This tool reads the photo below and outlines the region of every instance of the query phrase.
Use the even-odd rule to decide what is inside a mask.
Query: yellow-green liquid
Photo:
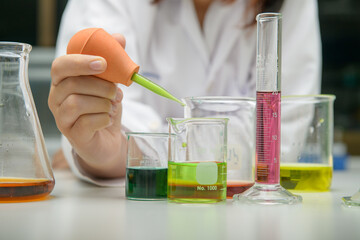
[[[280,185],[289,190],[312,191],[327,191],[330,189],[332,177],[332,167],[327,165],[319,164],[315,164],[301,163],[297,164],[280,164]]]
[[[168,164],[168,200],[173,202],[192,203],[208,203],[224,201],[226,200],[226,179],[227,171],[226,162],[212,162],[212,167],[207,168],[206,162],[183,162],[179,163],[170,161]],[[200,171],[202,167],[205,171]],[[210,182],[206,183],[207,179]]]

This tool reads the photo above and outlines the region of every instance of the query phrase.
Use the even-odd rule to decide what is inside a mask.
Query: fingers
[[[62,82],[55,86],[53,84],[50,90],[49,101],[49,108],[55,108],[61,105],[61,103],[65,101],[66,98],[73,94],[80,95],[86,95],[99,97],[108,99],[114,101],[116,100],[117,92],[117,88],[115,84],[101,79],[93,76],[82,76],[78,77],[70,77],[63,80]]]
[[[51,69],[52,84],[56,86],[63,80],[69,77],[85,75],[93,75],[102,73],[107,68],[107,64],[104,58],[96,56],[85,55],[79,54],[70,54],[68,55],[60,56],[53,61]]]
[[[111,132],[116,133],[122,130],[121,124],[122,112],[122,106],[121,102],[123,97],[123,94],[120,88],[117,89],[116,100],[116,102],[117,104],[113,106],[116,107],[115,111],[115,115],[112,116],[113,120],[113,123],[107,129]]]
[[[74,125],[71,129],[71,137],[73,141],[77,143],[77,145],[81,145],[91,140],[96,132],[106,127],[111,125],[113,120],[112,119],[107,113],[98,113],[94,114],[88,114],[80,116],[77,120]]]
[[[81,115],[101,113],[107,113],[109,116],[109,118],[115,114],[116,108],[116,103],[112,103],[111,101],[107,99],[90,96],[86,96],[78,95],[73,94],[68,97],[60,106],[57,110],[57,121],[61,122],[61,128],[65,131],[67,129],[72,127],[77,120]]]
[[[119,34],[120,33],[116,33],[111,35],[120,43],[123,48],[125,48],[126,42],[126,41],[123,35]]]
[[[60,131],[72,142],[79,146],[78,143],[89,141],[98,130],[104,129],[109,127],[117,129],[121,126],[121,109],[122,91],[113,83],[94,76],[93,75],[99,74],[105,71],[107,66],[106,60],[103,57],[78,54],[71,54],[59,57],[55,59],[52,65],[51,72],[52,82],[49,95],[48,102],[49,107],[54,116],[57,125]],[[125,48],[125,38],[119,34],[113,34],[114,38]]]
[[[55,85],[59,84],[61,81],[68,77],[86,75],[92,75],[99,74],[105,71],[107,66],[106,60],[99,56],[95,56],[79,54],[70,54],[68,55],[60,56],[53,61],[51,69],[52,84]],[[119,34],[113,34],[112,36],[120,43],[123,48],[125,48],[126,41],[123,35]]]
[[[74,124],[73,128],[67,129],[70,131],[63,133],[75,147],[86,148],[84,145],[90,142],[93,138],[95,133],[99,130],[103,129],[112,124],[112,118],[106,113],[96,113],[92,114],[81,115]]]
[[[67,136],[78,119],[82,116],[91,114],[106,113],[109,119],[115,117],[122,108],[117,105],[121,105],[122,95],[122,91],[113,84],[111,84],[112,88],[107,92],[113,92],[114,97],[112,98],[98,97],[111,94],[102,94],[96,93],[93,95],[84,95],[83,92],[90,93],[96,90],[82,88],[79,90],[73,89],[74,93],[62,95],[61,91],[55,91],[56,87],[51,87],[49,98],[49,106],[54,116],[57,126],[62,133]],[[100,79],[96,82],[103,82],[107,85],[107,82]],[[104,128],[107,127],[108,122],[104,125],[100,125]],[[60,88],[65,82],[58,85]],[[100,86],[98,90],[100,91],[101,87],[105,88],[107,87]],[[64,88],[64,92],[68,90]],[[87,129],[83,130],[87,132]]]

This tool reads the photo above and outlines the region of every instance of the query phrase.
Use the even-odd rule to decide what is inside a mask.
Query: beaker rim
[[[223,96],[202,96],[198,97],[186,97],[181,99],[192,101],[194,100],[205,101],[212,102],[210,101],[217,102],[224,101],[228,102],[229,101],[256,101],[256,97],[243,97]],[[335,100],[336,96],[333,94],[306,94],[304,95],[284,95],[280,98],[289,99],[297,99],[301,98],[308,99],[319,99],[319,100],[323,99],[324,101],[331,100]]]
[[[298,102],[298,99],[302,99],[306,101],[324,102],[329,102],[329,101],[333,102],[336,98],[336,96],[332,94],[315,94],[313,95],[290,95],[282,96],[282,99],[286,101],[289,100],[295,100],[295,98]]]
[[[195,100],[208,101],[227,101],[225,102],[234,101],[254,101],[257,99],[250,97],[243,97],[225,96],[201,96],[197,97],[186,97],[182,99],[191,101]]]
[[[30,44],[24,43],[16,42],[0,41],[0,52],[3,51],[4,51],[23,52],[28,53],[31,51],[32,47]]]
[[[125,132],[125,135],[128,136],[138,136],[155,137],[164,137],[175,136],[175,134],[165,133],[166,132],[162,133],[158,132],[159,133],[149,132]]]
[[[177,123],[194,122],[222,122],[227,123],[229,120],[229,118],[223,118],[205,117],[193,117],[189,118],[173,117],[170,117],[166,118],[167,121],[172,123],[176,122]]]

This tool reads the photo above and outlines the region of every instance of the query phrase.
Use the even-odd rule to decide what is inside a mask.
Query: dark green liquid
[[[127,198],[132,199],[146,200],[147,199],[162,199],[167,198],[167,168],[152,168],[136,167],[126,168],[126,194]]]

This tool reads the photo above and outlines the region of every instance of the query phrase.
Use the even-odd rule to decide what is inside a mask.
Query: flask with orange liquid
[[[43,137],[35,106],[29,84],[28,77],[28,58],[31,50],[31,46],[27,44],[11,42],[0,42],[0,202],[13,202],[30,201],[44,199],[48,196],[53,189],[55,183]]]

